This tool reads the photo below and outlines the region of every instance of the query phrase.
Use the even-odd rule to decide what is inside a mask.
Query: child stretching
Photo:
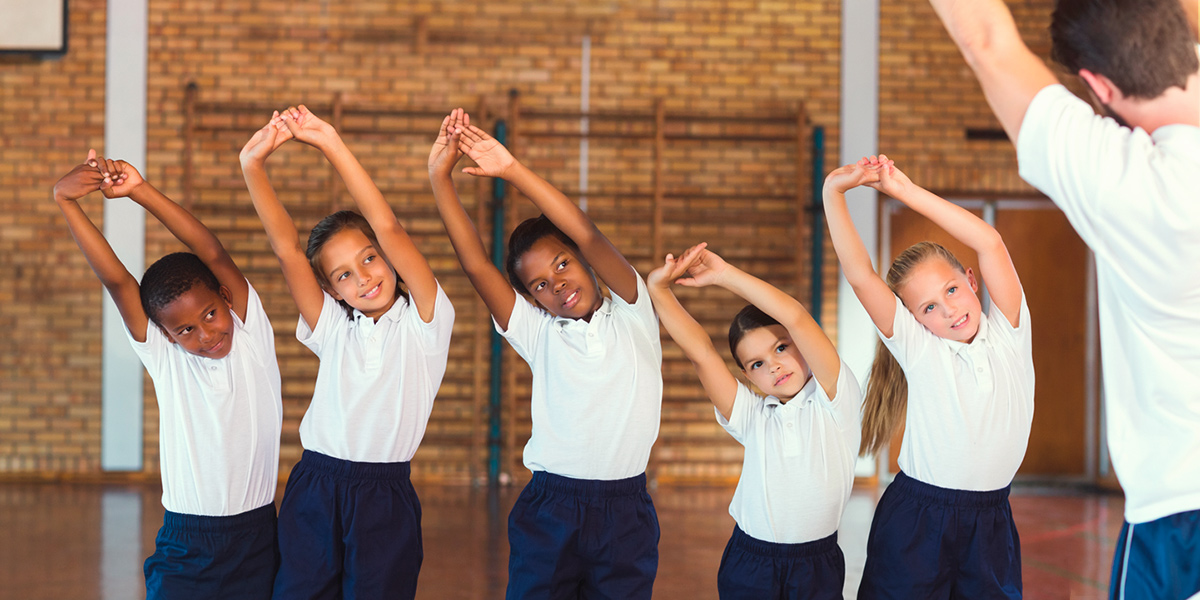
[[[532,368],[532,435],[524,450],[524,463],[534,474],[510,513],[508,530],[510,545],[508,598],[650,598],[657,568],[659,528],[654,506],[645,488],[645,468],[658,431],[661,406],[661,352],[657,320],[644,283],[624,257],[573,202],[518,161],[499,143],[471,124],[460,108],[445,119],[430,158],[430,174],[438,208],[463,268],[494,317],[496,327]],[[459,144],[478,166],[464,169],[469,175],[501,177],[519,188],[545,214],[520,224],[510,237],[507,261],[508,280],[493,266],[454,189],[451,173],[460,156]],[[613,298],[602,296],[596,276],[608,285]],[[519,296],[528,293],[538,307]]]
[[[135,352],[153,379],[160,412],[160,456],[165,516],[156,540],[156,551],[144,564],[148,598],[269,598],[278,561],[274,502],[282,413],[280,380],[271,325],[257,294],[217,239],[200,221],[145,181],[135,168],[123,161],[101,160],[90,150],[86,163],[76,167],[55,184],[54,196],[80,249],[118,308]],[[108,198],[127,196],[150,212],[194,253],[167,254],[148,268],[139,285],[80,206],[78,199],[101,188]]]
[[[904,414],[905,430],[898,460],[901,471],[882,496],[872,524],[859,598],[1020,598],[1022,594],[1020,547],[1008,500],[1010,483],[1025,454],[1033,412],[1034,381],[1029,314],[1018,276],[1000,234],[976,216],[917,186],[882,155],[834,170],[825,180],[824,199],[832,240],[846,277],[877,328],[882,341],[868,384],[863,414],[863,454],[874,453],[886,446]],[[989,314],[982,314],[975,276],[940,245],[922,241],[906,250],[893,261],[885,282],[877,276],[846,209],[845,190],[865,184],[896,198],[977,252],[992,302]]]
[[[305,453],[290,474],[281,506],[279,531],[281,564],[275,584],[275,598],[414,598],[423,556],[420,503],[410,480],[410,462],[422,438],[446,365],[455,312],[430,268],[362,166],[332,127],[301,106],[277,114],[242,148],[241,163],[247,185],[299,312],[296,337],[321,359],[313,397],[299,429]],[[293,138],[320,149],[338,172],[365,218],[351,211],[339,211],[318,222],[302,250],[294,223],[272,189],[264,168],[267,157],[286,140]]]
[[[730,265],[700,243],[675,260],[669,253],[663,266],[648,274],[648,289],[665,327],[689,357],[717,413],[717,421],[746,448],[743,469],[729,511],[737,523],[724,552],[718,576],[718,590],[722,599],[841,599],[845,575],[844,557],[837,543],[837,529],[853,484],[855,456],[860,436],[858,417],[862,399],[856,379],[840,359],[832,343],[801,304],[773,286]],[[672,281],[688,287],[721,286],[753,303],[739,312],[729,328],[730,351],[746,378],[768,396],[760,396],[735,379],[700,324],[688,314],[669,287]]]

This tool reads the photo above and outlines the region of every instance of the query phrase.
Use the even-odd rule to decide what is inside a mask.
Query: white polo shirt
[[[1112,462],[1126,494],[1125,517],[1131,523],[1147,522],[1172,514],[1200,509],[1200,128],[1183,125],[1160,126],[1151,136],[1141,129],[1130,130],[1095,114],[1091,107],[1058,84],[1042,89],[1028,107],[1017,142],[1021,177],[1049,196],[1063,211],[1075,229],[1095,254],[1097,277],[1107,435]]]
[[[159,409],[159,448],[164,508],[175,513],[209,516],[230,516],[259,508],[275,501],[282,413],[280,374],[276,360],[273,329],[254,288],[249,286],[245,323],[231,310],[234,323],[231,351],[222,359],[211,359],[191,354],[172,342],[153,321],[147,324],[146,341],[139,344],[127,330],[130,343],[153,380]]]
[[[955,490],[988,491],[1000,489],[1010,484],[1025,455],[1034,411],[1034,374],[1030,317],[1024,295],[1022,295],[1016,329],[993,303],[988,313],[981,316],[978,332],[970,345],[940,338],[921,325],[897,297],[892,338],[878,334],[903,369],[908,387],[906,422],[898,464],[905,474],[924,483]]]
[[[523,452],[526,468],[578,479],[613,480],[628,478],[644,473],[659,428],[662,396],[661,349],[657,317],[644,282],[637,277],[638,299],[632,306],[614,294],[612,299],[606,298],[589,321],[556,318],[517,295],[507,331],[495,326],[530,367],[533,376],[531,395],[532,435]]]
[[[774,396],[762,397],[739,381],[729,421],[714,409],[718,423],[745,448],[743,468],[729,511],[741,529],[751,537],[768,542],[790,544],[819,540],[836,532],[853,486],[855,461],[860,442],[860,414],[862,398],[856,378],[843,361],[840,368],[834,399],[830,400],[814,376],[810,377],[800,392],[785,404]]]
[[[431,322],[425,323],[407,297],[401,296],[377,321],[356,310],[353,317],[348,316],[340,304],[327,293],[315,328],[310,330],[303,318],[298,319],[296,338],[321,359],[313,397],[299,429],[302,444],[306,449],[347,461],[378,463],[409,462],[422,440],[435,398],[445,372],[455,312],[439,283]]]

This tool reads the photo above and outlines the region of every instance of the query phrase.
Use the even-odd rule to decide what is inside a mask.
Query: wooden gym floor
[[[127,599],[144,597],[142,562],[152,551],[162,514],[159,486],[68,483],[0,483],[0,599]],[[1112,553],[1122,520],[1122,496],[1067,487],[1039,487],[1020,485],[1015,487],[1011,502],[1021,536],[1025,599],[1105,599]],[[506,517],[520,489],[507,487],[490,496],[486,490],[458,487],[416,485],[423,503],[425,556],[418,598],[487,600],[503,598],[507,572]],[[716,598],[716,571],[733,523],[726,510],[733,491],[731,487],[662,487],[652,491],[661,522],[660,564],[654,597],[672,600]],[[847,561],[846,598],[854,598],[865,557],[865,543],[874,507],[881,490],[857,487],[845,514],[839,536]]]

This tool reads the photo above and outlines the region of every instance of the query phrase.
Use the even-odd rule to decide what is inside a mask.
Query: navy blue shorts
[[[787,544],[764,541],[749,536],[736,525],[724,551],[718,573],[718,589],[721,600],[801,600],[842,600],[845,575],[845,563],[843,554],[837,543],[837,532],[822,539],[808,542]]]
[[[240,514],[228,516],[202,516],[165,512],[163,525],[157,534],[155,553],[144,562],[147,599],[204,599],[219,598],[255,600],[269,599],[280,557],[276,543],[276,515],[273,503]]]
[[[509,516],[508,533],[510,547],[508,599],[608,598],[615,599],[650,598],[658,564],[659,523],[651,498],[645,487],[645,474],[621,480],[605,481],[573,479],[544,472],[534,472],[532,481],[522,491]]]
[[[414,598],[423,557],[420,503],[410,480],[410,463],[364,463],[341,460],[307,450],[290,473],[279,515],[280,570],[275,582],[274,597],[289,600],[307,598]]]
[[[1018,599],[1022,597],[1020,543],[1008,500],[1009,488],[983,492],[946,489],[920,482],[900,472],[883,494],[875,513],[868,538],[866,564],[858,595],[859,600],[890,599]]]
[[[1110,598],[1117,600],[1183,600],[1200,592],[1200,509],[1171,515],[1149,522],[1137,524],[1125,523],[1118,538],[1110,584]]]

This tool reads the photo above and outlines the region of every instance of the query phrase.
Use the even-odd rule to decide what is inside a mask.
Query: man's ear
[[[1090,71],[1086,69],[1080,69],[1079,75],[1086,83],[1099,103],[1107,106],[1112,103],[1114,99],[1120,95],[1120,91],[1111,80],[1104,76]]]

